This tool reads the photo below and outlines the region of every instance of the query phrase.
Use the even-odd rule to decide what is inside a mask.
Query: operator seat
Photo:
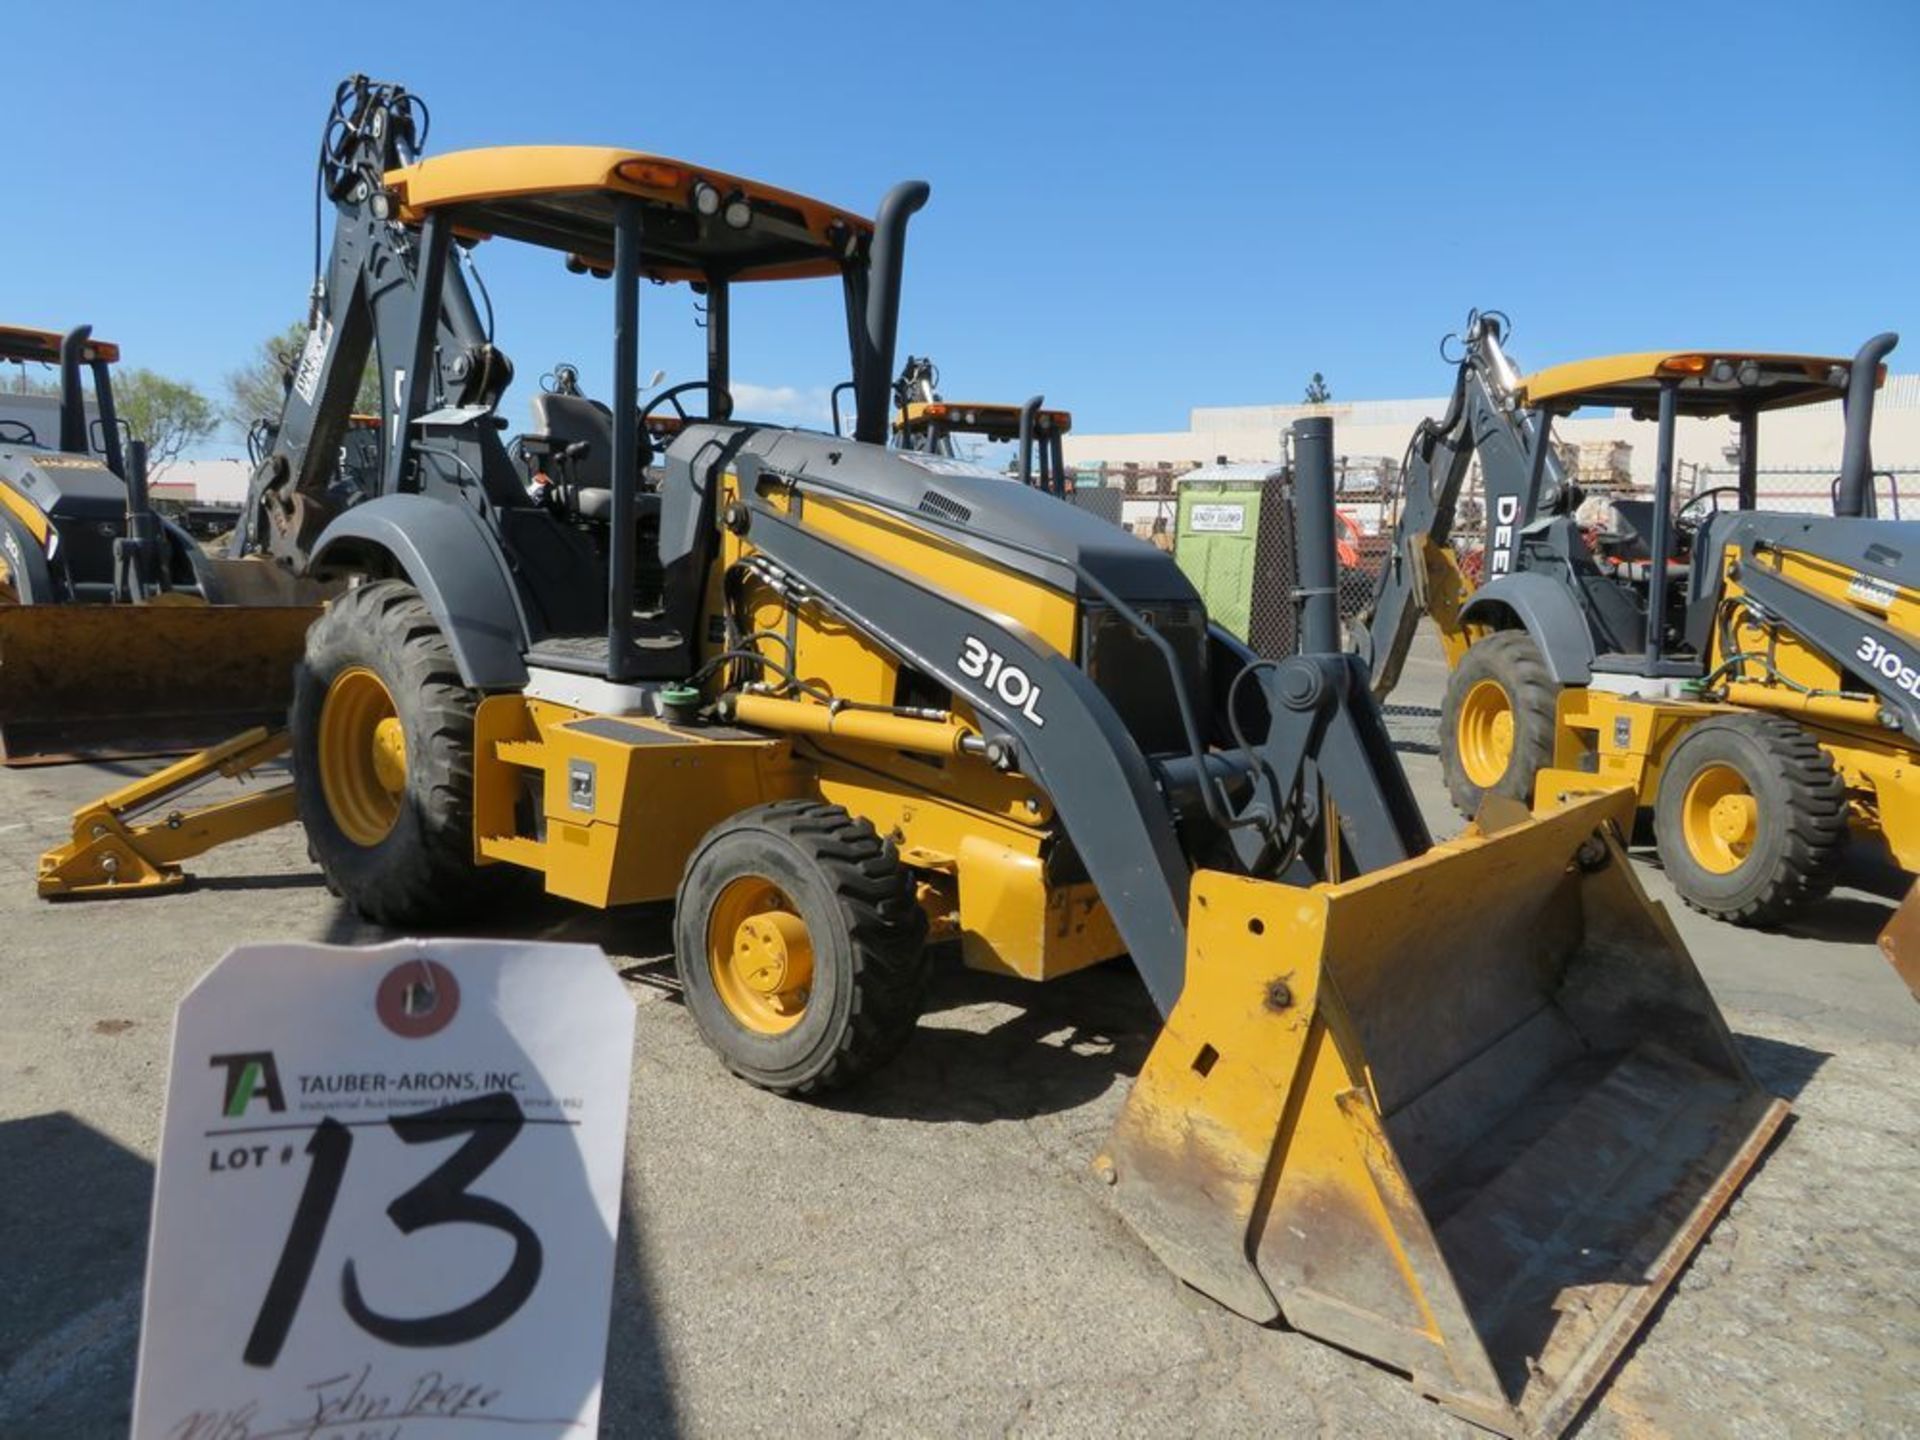
[[[1651,540],[1654,527],[1654,504],[1651,500],[1616,498],[1610,503],[1620,537],[1618,549],[1624,559],[1643,561],[1651,558]],[[1669,529],[1669,558],[1678,558],[1675,531]]]
[[[564,456],[569,446],[585,442],[585,452],[559,463],[560,475],[556,476],[562,501],[569,510],[586,520],[605,522],[612,514],[612,415],[607,405],[581,395],[542,391],[530,397],[536,434],[553,456]],[[638,519],[658,515],[659,496],[636,485],[635,510]]]
[[[612,437],[611,413],[608,407],[587,397],[542,391],[531,396],[535,432],[551,443],[557,454],[575,443],[586,442],[588,449],[571,463],[572,483],[583,489],[610,489]]]

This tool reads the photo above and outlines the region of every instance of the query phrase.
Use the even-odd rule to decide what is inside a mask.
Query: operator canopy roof
[[[1518,382],[1522,404],[1568,411],[1585,405],[1623,407],[1647,417],[1655,412],[1663,382],[1677,381],[1678,413],[1689,416],[1720,416],[1746,409],[1771,410],[1843,398],[1851,366],[1851,358],[1718,350],[1660,351],[1623,354],[1573,362],[1540,370]],[[1885,383],[1885,365],[1878,366],[1875,387]]]
[[[388,172],[384,180],[397,197],[399,220],[417,225],[431,212],[446,213],[461,236],[484,238],[499,236],[565,252],[598,271],[613,268],[616,202],[627,196],[643,201],[642,273],[659,281],[780,280],[839,274],[841,262],[874,227],[867,218],[772,186],[661,156],[615,148],[575,146],[517,146],[448,152]]]
[[[0,362],[27,361],[53,364],[59,362],[62,333],[29,328],[0,325]],[[87,362],[102,361],[116,364],[120,358],[117,345],[96,339],[88,341],[81,357]]]
[[[1023,406],[1006,404],[940,400],[912,402],[903,407],[896,407],[894,429],[916,429],[943,422],[953,428],[979,430],[993,438],[1017,436]],[[1041,408],[1036,414],[1036,430],[1066,433],[1071,429],[1071,411]]]

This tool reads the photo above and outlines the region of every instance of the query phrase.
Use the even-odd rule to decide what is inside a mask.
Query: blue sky
[[[407,84],[433,107],[432,150],[528,142],[612,143],[682,156],[869,211],[891,181],[917,175],[934,186],[910,243],[901,347],[937,357],[950,394],[1017,399],[1042,390],[1085,430],[1183,429],[1191,405],[1295,401],[1313,369],[1346,399],[1440,393],[1449,380],[1435,344],[1474,305],[1506,309],[1527,365],[1671,343],[1847,350],[1882,327],[1907,332],[1895,369],[1920,369],[1920,4],[1255,4],[870,6],[737,2],[675,5],[19,5],[9,17],[8,48],[40,80],[14,90],[0,246],[0,320],[57,327],[88,319],[134,362],[193,379],[211,392],[258,339],[302,314],[310,276],[312,160],[334,83],[354,69]],[[507,403],[517,426],[535,376],[564,358],[604,390],[610,292],[541,254],[491,243],[477,253],[520,377]],[[756,287],[735,300],[736,378],[765,407],[807,414],[847,365],[836,287]],[[692,378],[702,352],[684,292],[643,296],[643,371]]]

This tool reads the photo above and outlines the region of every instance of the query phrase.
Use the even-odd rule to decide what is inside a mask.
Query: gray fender
[[[464,684],[479,690],[521,689],[527,682],[528,625],[498,541],[483,521],[465,506],[414,494],[382,496],[352,507],[329,524],[314,547],[308,573],[365,571],[380,573],[377,557],[384,553],[418,591],[447,637]]]
[[[1546,575],[1524,572],[1500,576],[1476,591],[1459,615],[1463,623],[1477,623],[1499,628],[1523,628],[1534,641],[1554,682],[1561,685],[1582,685],[1589,682],[1594,651],[1592,636],[1583,613],[1566,587]]]

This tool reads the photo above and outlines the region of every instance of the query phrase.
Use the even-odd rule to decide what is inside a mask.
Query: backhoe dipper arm
[[[1488,533],[1484,577],[1510,571],[1520,529],[1538,516],[1544,499],[1562,493],[1566,477],[1550,446],[1541,443],[1548,425],[1544,416],[1521,409],[1516,398],[1517,378],[1500,344],[1503,326],[1497,314],[1471,315],[1451,401],[1441,419],[1423,421],[1411,439],[1402,467],[1400,510],[1372,602],[1357,620],[1357,649],[1370,668],[1373,695],[1384,698],[1396,685],[1420,615],[1431,615],[1449,640],[1458,634],[1456,613],[1471,586],[1454,563],[1450,543],[1460,495],[1474,458],[1479,457]]]
[[[330,259],[315,283],[307,339],[290,376],[274,443],[255,468],[234,554],[267,553],[298,570],[304,568],[313,541],[333,516],[365,495],[341,496],[334,488],[339,476],[339,456],[365,367],[377,351],[382,377],[383,464],[377,494],[413,487],[394,436],[440,403],[492,403],[511,369],[493,348],[452,252],[452,236],[436,216],[417,229],[393,221],[383,178],[387,170],[413,161],[422,136],[417,102],[401,88],[354,77],[338,93],[321,161],[320,184],[336,208]]]

